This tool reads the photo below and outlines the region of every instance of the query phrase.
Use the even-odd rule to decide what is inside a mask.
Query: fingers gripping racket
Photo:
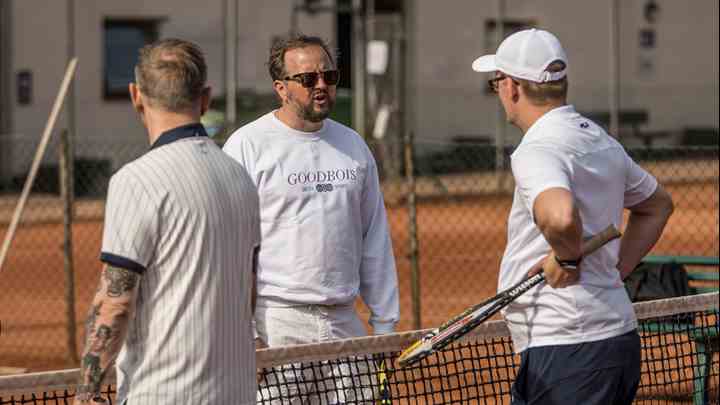
[[[390,397],[390,390],[388,378],[386,370],[385,359],[376,360],[377,368],[377,376],[379,388],[378,394],[376,398],[376,405],[389,405],[392,403]]]
[[[483,322],[488,319],[533,287],[545,280],[545,275],[541,272],[525,279],[487,300],[469,308],[459,315],[451,319],[441,326],[432,331],[403,351],[398,359],[399,366],[404,367],[415,363],[432,353],[444,347],[463,336]],[[584,242],[582,248],[583,256],[590,254],[609,242],[621,236],[620,232],[611,224],[603,231],[591,237]]]

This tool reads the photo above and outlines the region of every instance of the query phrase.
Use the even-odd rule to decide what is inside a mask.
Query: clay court
[[[417,204],[422,327],[434,327],[478,300],[494,294],[498,268],[506,237],[506,218],[512,201],[509,194],[457,198],[440,196]],[[0,319],[2,326],[0,341],[0,366],[20,367],[35,371],[76,367],[69,359],[66,347],[66,309],[64,295],[63,244],[63,229],[57,218],[43,210],[35,223],[22,224],[18,230],[4,269],[0,277]],[[653,253],[664,254],[718,256],[718,203],[717,160],[708,172],[710,179],[692,182],[683,181],[667,187],[676,201],[676,211]],[[73,228],[76,294],[77,343],[81,348],[82,324],[97,281],[102,225],[102,202],[86,202],[78,203],[78,219]],[[413,329],[407,209],[403,202],[389,205],[388,210],[399,274],[402,318],[398,330]],[[0,232],[3,237],[7,227],[6,220]]]

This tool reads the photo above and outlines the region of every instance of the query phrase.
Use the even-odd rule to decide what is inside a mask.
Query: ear
[[[276,93],[282,102],[282,104],[285,104],[287,99],[287,94],[288,90],[285,82],[280,80],[275,80],[273,83],[273,87]]]
[[[511,91],[511,98],[514,103],[518,102],[520,98],[521,87],[519,83],[517,83],[513,80],[505,80],[507,81]]]
[[[205,114],[209,108],[211,100],[211,88],[210,86],[206,86],[203,90],[201,94],[200,114],[201,116]]]
[[[139,89],[135,83],[130,83],[128,87],[131,100],[133,106],[136,111],[141,114],[145,111],[144,110],[142,95]]]

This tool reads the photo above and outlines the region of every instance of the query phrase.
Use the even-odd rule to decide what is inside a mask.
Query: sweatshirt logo
[[[337,169],[322,171],[296,172],[289,174],[287,180],[289,185],[293,186],[296,185],[303,185],[311,183],[320,183],[350,181],[357,180],[357,169],[351,168],[345,169]]]
[[[328,183],[323,184],[321,183],[322,184],[317,184],[315,187],[317,192],[328,192],[333,191],[334,188],[332,184]]]

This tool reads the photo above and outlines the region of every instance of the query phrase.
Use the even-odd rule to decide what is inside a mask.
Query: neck
[[[301,118],[293,111],[289,105],[285,104],[275,112],[275,116],[282,122],[288,126],[296,130],[306,132],[315,132],[320,130],[323,125],[323,121],[315,122],[308,121]]]
[[[559,102],[555,103],[552,103],[541,106],[529,105],[526,109],[525,113],[519,116],[515,123],[518,128],[525,134],[534,123],[544,115],[550,111],[556,108],[566,105],[566,102]]]
[[[181,113],[154,110],[146,108],[146,111],[144,115],[144,122],[148,132],[149,141],[151,145],[166,131],[185,125],[200,122],[200,115],[191,112]]]

